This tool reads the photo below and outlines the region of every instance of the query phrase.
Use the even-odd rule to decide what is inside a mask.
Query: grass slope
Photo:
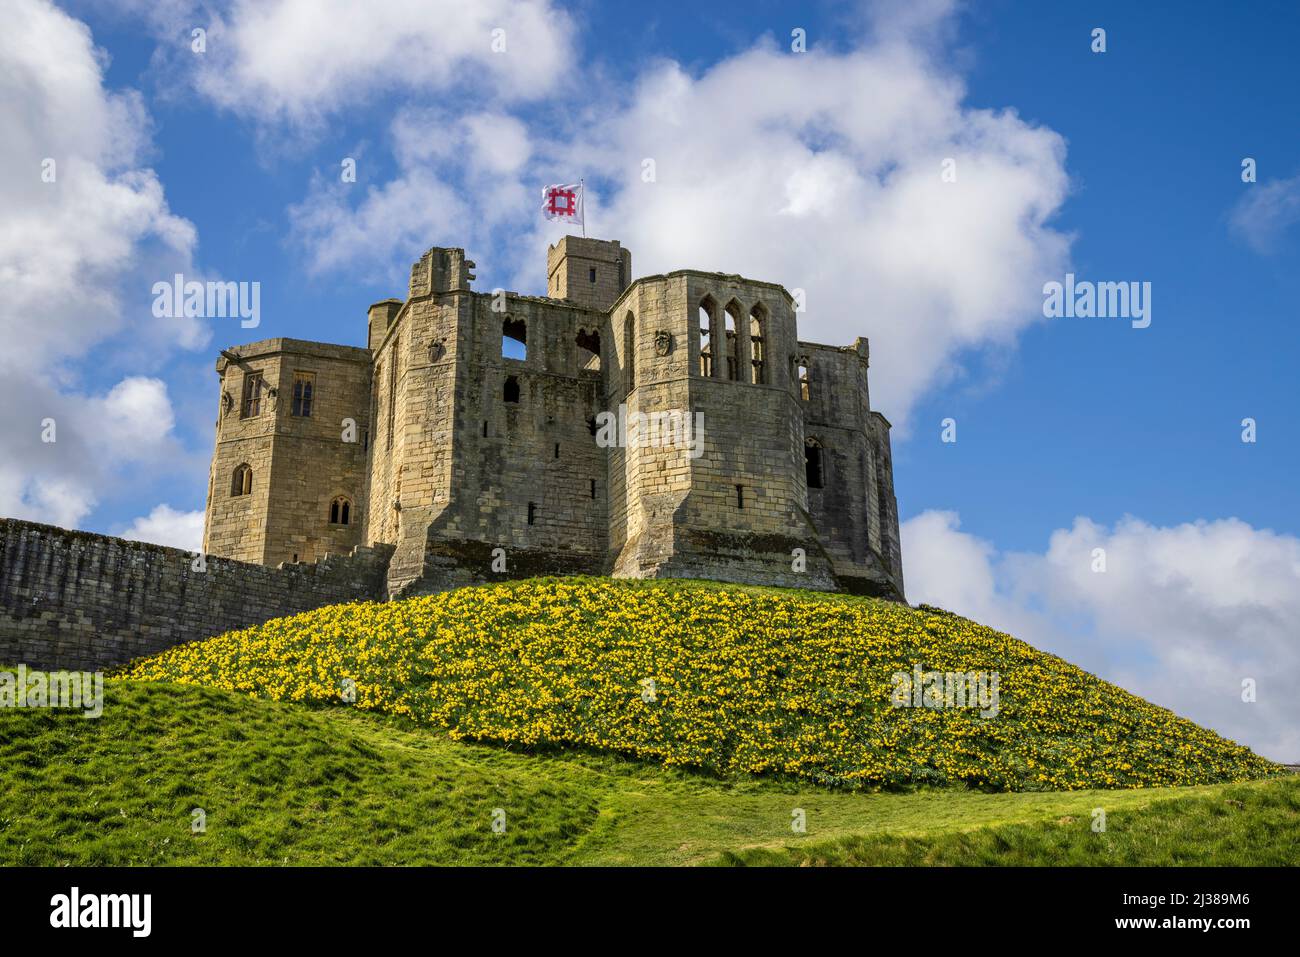
[[[533,579],[395,602],[335,606],[179,647],[131,666],[126,677],[204,685],[279,700],[336,703],[354,683],[357,708],[407,718],[448,732],[451,737],[536,749],[577,746],[726,775],[757,774],[849,789],[955,785],[997,791],[1156,787],[1241,781],[1281,772],[1276,766],[1213,733],[1016,639],[951,614],[856,597],[689,582],[634,582],[605,579]],[[1000,693],[995,717],[969,707],[894,707],[895,675],[914,670],[996,674]]]
[[[87,721],[75,712],[4,709],[0,714],[0,863],[8,865],[319,864],[592,864],[791,863],[1052,863],[1059,853],[1091,863],[1278,863],[1295,861],[1300,777],[1238,785],[1154,790],[986,793],[954,788],[871,794],[748,776],[726,780],[607,755],[564,750],[536,756],[456,741],[411,721],[345,708],[292,705],[209,688],[161,683],[111,682],[102,718]],[[1093,834],[1089,825],[1096,806],[1108,812],[1108,833]],[[191,833],[191,811],[206,810],[206,833]],[[807,834],[791,833],[792,810],[806,813]],[[493,833],[492,814],[499,807],[506,812],[506,833]]]

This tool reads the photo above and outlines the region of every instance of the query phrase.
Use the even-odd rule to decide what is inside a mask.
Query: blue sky
[[[855,334],[871,337],[874,402],[895,424],[895,472],[912,600],[934,600],[1016,633],[1273,753],[1300,759],[1300,705],[1265,699],[1244,709],[1240,680],[1278,672],[1299,678],[1296,366],[1300,358],[1300,10],[1290,3],[485,3],[485,20],[439,34],[405,0],[376,1],[362,26],[349,25],[334,3],[71,2],[59,9],[31,0],[28,46],[49,43],[68,74],[82,66],[80,85],[63,92],[56,69],[28,63],[3,93],[26,152],[4,160],[28,169],[32,158],[72,143],[146,208],[114,219],[110,211],[84,227],[95,248],[124,246],[101,262],[66,205],[67,274],[103,283],[108,299],[74,295],[45,318],[25,371],[7,367],[13,392],[33,367],[47,370],[24,393],[66,410],[72,451],[50,452],[17,437],[28,427],[11,411],[8,465],[0,465],[0,512],[181,544],[191,541],[202,509],[217,392],[212,367],[218,347],[273,335],[362,344],[366,305],[402,292],[409,263],[430,245],[464,245],[479,263],[479,287],[540,293],[550,227],[536,221],[536,193],[544,183],[587,177],[590,234],[622,239],[632,248],[635,274],[685,266],[724,268],[810,290],[803,337],[847,344]],[[244,331],[230,319],[162,329],[148,320],[150,284],[175,269],[262,285],[262,326]],[[1082,280],[1151,282],[1153,323],[1144,330],[1119,319],[1043,319],[1041,286],[1071,270]],[[1120,572],[1078,577],[1077,566],[1095,546],[1124,557]],[[16,206],[37,217],[49,193],[27,178],[8,188]],[[69,287],[58,272],[31,287],[31,303],[52,303]],[[938,159],[956,154],[959,182],[945,194],[938,184]],[[27,337],[30,310],[12,309],[4,324],[11,341]],[[506,23],[509,50],[492,60],[485,32]],[[636,182],[639,157],[659,157],[659,184]],[[190,29],[208,29],[208,51],[189,50]],[[1258,442],[1241,442],[1241,419],[1258,421]],[[1241,182],[1241,160],[1258,162],[1258,183]],[[807,31],[807,53],[790,51],[791,29]],[[344,157],[357,160],[355,184],[339,182]],[[955,443],[940,442],[940,421],[957,422]],[[1092,53],[1091,30],[1106,29],[1105,53]],[[158,194],[129,177],[151,170]],[[0,54],[22,61],[17,39]]]

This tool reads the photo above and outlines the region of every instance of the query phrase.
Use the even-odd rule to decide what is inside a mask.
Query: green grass
[[[110,681],[102,718],[85,719],[75,712],[6,709],[0,713],[0,863],[10,865],[365,864],[1032,863],[1289,863],[1295,861],[1300,779],[1292,777],[1234,785],[1107,791],[987,793],[956,788],[866,794],[747,776],[722,779],[605,754],[551,749],[539,754],[458,742],[428,727],[351,708],[286,704],[204,687]],[[1108,831],[1093,835],[1089,826],[1093,807],[1106,808]],[[207,832],[191,833],[191,810],[205,808]],[[798,807],[806,813],[807,833],[791,832],[791,812]],[[506,810],[506,833],[492,832],[495,808]]]
[[[750,774],[865,791],[923,786],[971,787],[991,791],[1047,791],[1187,786],[1245,781],[1283,773],[1280,768],[1232,741],[1010,636],[950,613],[860,597],[682,581],[633,582],[591,578],[516,580],[395,602],[336,605],[181,646],[132,664],[126,678],[194,684],[295,702],[338,703],[342,688],[355,688],[357,708],[412,719],[458,739],[520,747],[583,747],[731,777]],[[986,701],[933,698],[907,689],[914,674],[979,676]]]

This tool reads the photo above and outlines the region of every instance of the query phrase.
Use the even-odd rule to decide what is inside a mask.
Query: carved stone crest
[[[655,331],[654,338],[655,351],[658,356],[663,357],[669,355],[672,350],[673,342],[673,336],[667,331],[663,330]]]
[[[429,363],[435,363],[441,360],[445,354],[446,350],[443,340],[436,340],[429,345]]]
[[[233,406],[233,399],[231,395],[228,391],[223,391],[221,397],[221,406],[223,415],[228,414],[231,410]]]

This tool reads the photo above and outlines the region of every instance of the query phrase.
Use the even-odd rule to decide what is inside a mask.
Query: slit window
[[[597,273],[596,269],[593,267],[589,269],[589,282],[593,284],[596,283]]]
[[[597,496],[597,484],[595,479],[590,479],[590,498],[594,500]]]
[[[630,392],[635,386],[636,336],[635,319],[632,313],[628,312],[625,317],[624,328],[624,358],[626,373],[626,391]]]
[[[738,509],[744,509],[744,487],[740,484],[735,485],[736,495],[736,504]]]
[[[536,516],[536,504],[532,502],[529,502],[527,508],[527,524],[531,526],[535,524]]]
[[[311,417],[312,411],[315,373],[305,372],[295,372],[293,383],[291,415],[297,417]]]

